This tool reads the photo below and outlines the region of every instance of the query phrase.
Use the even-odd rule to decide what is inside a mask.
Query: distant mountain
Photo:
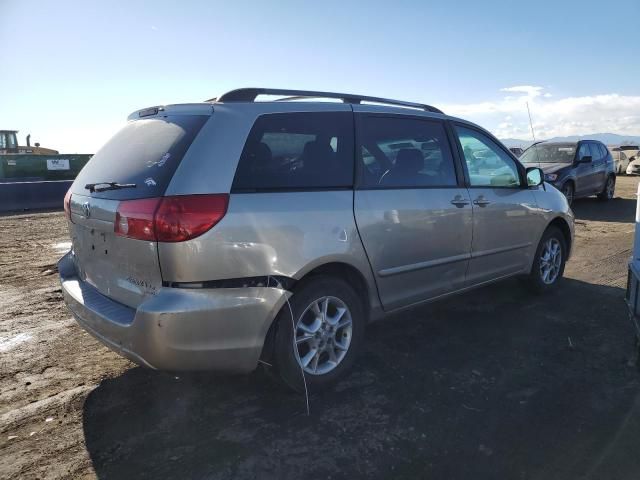
[[[554,137],[550,139],[545,139],[546,141],[557,142],[575,142],[588,139],[600,141],[607,145],[640,144],[640,136],[625,135],[621,135],[610,133],[594,133],[596,134],[567,136],[563,137]],[[508,147],[516,147],[516,146],[525,148],[531,145],[532,141],[530,140],[525,140],[509,138],[500,140]]]
[[[508,138],[504,139],[500,139],[500,140],[505,146],[510,147],[520,147],[525,148],[529,146],[532,142],[531,140],[524,140],[511,138]]]

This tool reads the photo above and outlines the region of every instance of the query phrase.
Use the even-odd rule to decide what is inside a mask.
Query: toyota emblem
[[[85,202],[82,206],[83,213],[86,218],[90,218],[91,212],[91,207],[89,203],[90,202]]]

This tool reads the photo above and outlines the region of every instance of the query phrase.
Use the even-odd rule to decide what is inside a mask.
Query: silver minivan
[[[131,114],[126,125],[94,155],[78,176],[64,199],[73,249],[58,262],[64,299],[80,325],[110,348],[141,365],[164,370],[209,370],[249,373],[261,362],[272,366],[293,389],[318,389],[332,383],[350,368],[363,341],[366,324],[388,314],[512,276],[525,276],[537,292],[555,288],[563,272],[573,241],[573,215],[562,193],[544,183],[540,169],[525,169],[511,153],[486,130],[427,105],[347,94],[269,89],[240,89],[202,103],[152,107]]]

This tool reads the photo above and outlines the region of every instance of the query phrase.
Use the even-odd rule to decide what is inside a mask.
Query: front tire
[[[598,199],[602,201],[607,201],[613,199],[615,192],[615,178],[613,175],[609,175],[605,184],[604,188],[602,192],[597,195]]]
[[[339,278],[319,275],[310,278],[302,283],[278,315],[274,357],[276,369],[286,385],[299,392],[305,392],[305,379],[308,392],[319,391],[335,383],[349,371],[353,364],[364,338],[365,318],[363,303],[350,284]]]
[[[562,277],[564,272],[567,253],[567,248],[564,236],[560,230],[554,226],[550,226],[544,233],[536,251],[531,271],[529,275],[529,283],[533,290],[538,293],[543,293],[553,289]]]
[[[567,201],[570,207],[571,206],[573,202],[575,194],[575,188],[572,182],[571,181],[567,181],[562,187],[561,191],[567,200]]]

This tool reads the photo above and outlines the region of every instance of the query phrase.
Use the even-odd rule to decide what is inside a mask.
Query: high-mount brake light
[[[152,107],[139,111],[138,114],[139,118],[141,118],[158,114],[159,112],[164,110],[163,108],[159,107]]]
[[[165,242],[179,242],[189,240],[201,235],[213,227],[223,218],[227,211],[229,196],[225,194],[211,194],[209,195],[195,195],[175,196],[123,201],[118,206],[114,230],[117,235],[141,240]]]

